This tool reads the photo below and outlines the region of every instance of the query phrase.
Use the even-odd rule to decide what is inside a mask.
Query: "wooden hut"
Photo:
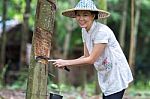
[[[20,64],[19,66],[20,62],[21,43],[22,39],[21,41],[21,36],[23,32],[22,31],[22,23],[19,22],[15,20],[7,20],[6,23],[6,32],[7,38],[6,49],[5,60],[5,64],[8,65],[8,66],[5,77],[6,79],[6,83],[10,83],[14,80],[11,80],[18,75],[18,71],[20,70]],[[26,50],[26,57],[28,57],[30,53],[29,53],[31,49],[32,48],[28,46],[31,46],[32,38],[33,31],[30,28],[28,35],[27,33],[28,37]],[[2,22],[0,22],[0,41],[2,38]],[[28,65],[28,63],[29,59],[27,58],[28,60],[26,61]],[[0,42],[0,48],[2,44],[1,43],[3,42]]]

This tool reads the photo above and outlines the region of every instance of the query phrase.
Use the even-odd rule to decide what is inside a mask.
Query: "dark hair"
[[[97,20],[98,18],[98,11],[90,11],[92,15],[93,13],[95,16],[94,20]],[[77,11],[74,12],[76,16],[77,12]]]
[[[96,11],[91,11],[91,13],[95,15],[95,18],[93,19],[97,20],[98,18],[98,12]]]

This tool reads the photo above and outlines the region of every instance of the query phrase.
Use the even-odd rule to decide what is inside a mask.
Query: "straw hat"
[[[98,12],[98,19],[102,18],[106,18],[110,16],[110,13],[106,11],[98,9],[96,7],[93,1],[91,0],[80,0],[76,6],[74,7],[76,8],[69,9],[62,12],[62,15],[67,16],[65,17],[75,18],[76,14],[75,16],[75,11],[82,10],[86,10],[91,11]]]

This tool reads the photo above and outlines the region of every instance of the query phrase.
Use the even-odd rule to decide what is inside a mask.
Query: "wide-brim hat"
[[[106,11],[98,9],[97,8],[92,0],[80,0],[76,6],[74,7],[76,8],[69,9],[62,12],[62,15],[67,16],[65,17],[75,18],[76,14],[75,16],[75,11],[82,10],[86,10],[96,12],[98,12],[98,19],[105,18],[109,17],[110,15],[110,13]]]

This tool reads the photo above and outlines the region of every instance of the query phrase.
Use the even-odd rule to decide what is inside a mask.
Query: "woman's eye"
[[[84,14],[84,16],[88,16],[88,14]]]

